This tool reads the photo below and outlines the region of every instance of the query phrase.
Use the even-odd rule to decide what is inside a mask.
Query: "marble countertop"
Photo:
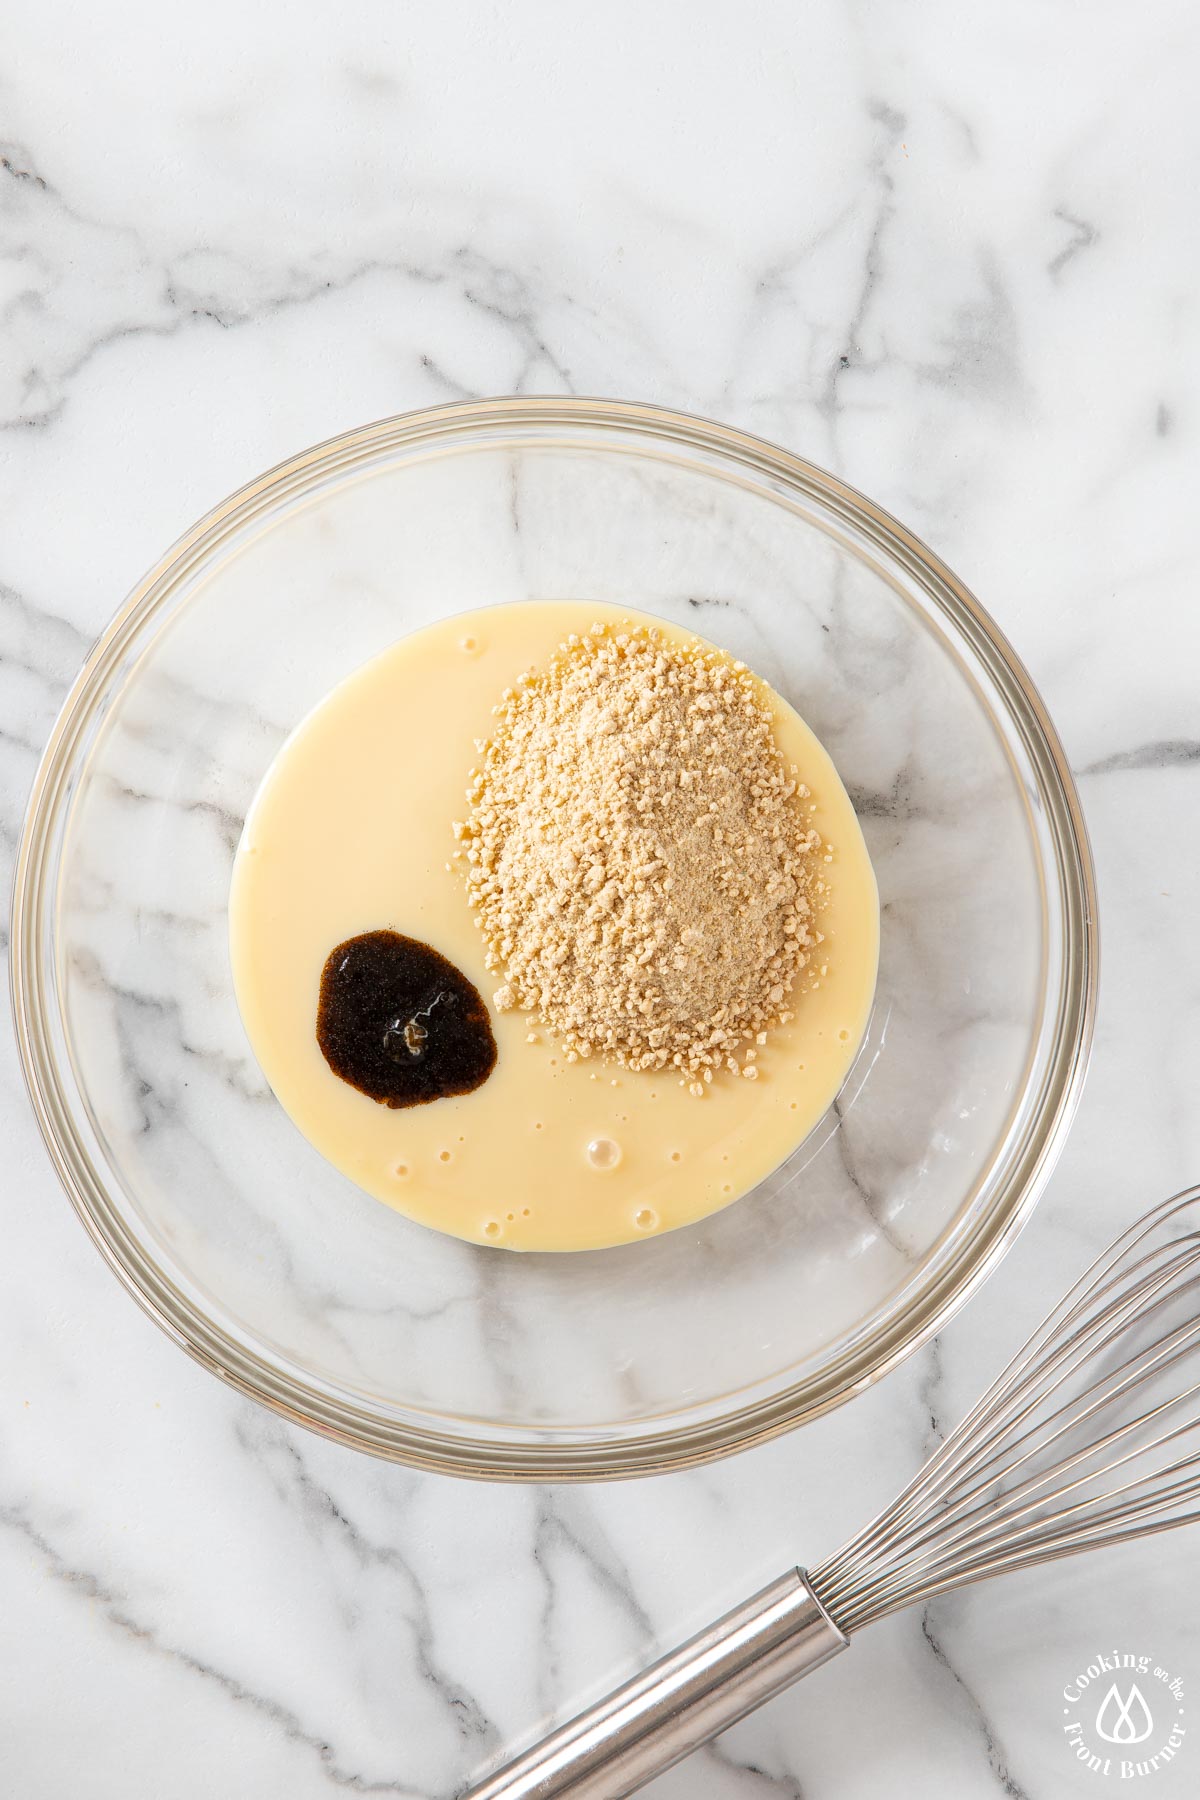
[[[37,755],[89,642],[149,561],[206,507],[284,454],[366,419],[459,396],[568,391],[651,399],[744,424],[836,470],[908,521],[973,586],[1029,663],[1068,746],[1093,836],[1101,891],[1103,978],[1094,1062],[1077,1124],[1040,1208],[1001,1269],[939,1338],[869,1394],[787,1440],[691,1474],[590,1489],[485,1488],[385,1467],[318,1441],[228,1393],[159,1336],[102,1266],[57,1186],[32,1123],[7,1031],[0,1046],[6,1253],[0,1261],[0,1758],[4,1791],[27,1799],[367,1794],[446,1797],[507,1744],[798,1559],[817,1559],[897,1488],[1096,1247],[1142,1207],[1199,1177],[1200,617],[1196,484],[1200,402],[1198,17],[1178,0],[1149,8],[852,4],[479,5],[209,6],[187,18],[126,0],[94,13],[50,0],[8,17],[0,151],[4,332],[0,347],[0,853],[10,861]],[[1144,1652],[1200,1691],[1200,1535],[1179,1534],[955,1595],[870,1629],[846,1656],[656,1784],[659,1800],[1100,1794],[1109,1781],[1076,1765],[1063,1738],[1062,1686],[1101,1649]],[[1165,1798],[1200,1786],[1200,1743],[1149,1782]]]

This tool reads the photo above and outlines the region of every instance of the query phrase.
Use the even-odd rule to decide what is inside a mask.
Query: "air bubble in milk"
[[[616,1167],[621,1160],[622,1154],[621,1146],[613,1139],[599,1136],[588,1143],[586,1151],[587,1158],[591,1166],[599,1170],[608,1170]]]

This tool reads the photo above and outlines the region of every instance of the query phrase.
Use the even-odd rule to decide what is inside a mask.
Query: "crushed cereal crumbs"
[[[647,626],[595,626],[583,636],[571,635],[543,671],[525,674],[496,707],[497,725],[470,780],[468,818],[455,828],[471,906],[485,940],[488,967],[504,978],[495,998],[498,1008],[522,1008],[559,1038],[570,1062],[597,1054],[637,1070],[673,1069],[700,1095],[722,1067],[752,1080],[766,1029],[791,1017],[785,1005],[819,935],[814,926],[815,864],[825,850],[799,802],[809,795],[780,755],[759,685],[744,665],[697,641],[678,646]]]

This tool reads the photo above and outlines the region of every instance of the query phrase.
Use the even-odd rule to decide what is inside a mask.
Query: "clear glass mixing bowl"
[[[904,528],[832,476],[743,433],[650,407],[569,399],[507,399],[436,409],[374,424],[299,455],[216,508],[148,573],[91,653],[55,728],[35,784],[14,887],[12,982],[18,1039],[38,1120],[69,1197],[112,1266],[167,1333],[240,1390],[349,1445],[435,1469],[494,1478],[581,1478],[663,1470],[748,1444],[812,1417],[870,1383],[933,1332],[1003,1253],[1040,1190],[1077,1098],[1089,1045],[1096,977],[1093,877],[1079,806],[1058,741],[1027,675],[986,614],[952,574]],[[835,1107],[784,1167],[741,1203],[693,1227],[634,1246],[576,1256],[514,1255],[445,1238],[390,1212],[324,1163],[279,1109],[249,1052],[230,985],[225,908],[231,861],[250,797],[285,734],[337,680],[399,636],[448,612],[539,596],[623,601],[693,626],[746,660],[793,702],[830,749],[859,809],[881,888],[883,955],[868,1040]],[[420,770],[396,769],[396,805]]]

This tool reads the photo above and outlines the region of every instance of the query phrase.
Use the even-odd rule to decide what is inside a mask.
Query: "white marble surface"
[[[106,1273],[56,1186],[30,1119],[8,1038],[2,1048],[6,1254],[0,1261],[0,1752],[4,1791],[21,1797],[443,1795],[530,1726],[800,1557],[815,1559],[894,1490],[1084,1259],[1141,1206],[1200,1176],[1200,994],[1194,925],[1200,888],[1200,559],[1195,498],[1200,404],[1195,70],[1200,23],[1188,7],[840,4],[489,5],[211,6],[187,18],[125,0],[92,12],[50,0],[9,14],[0,96],[2,535],[0,553],[0,840],[10,858],[38,750],[86,645],[149,560],[206,506],[289,451],[367,418],[456,395],[569,390],[657,399],[749,425],[836,469],[904,517],[972,584],[1016,642],[1048,699],[1079,776],[1100,872],[1105,967],[1094,1068],[1070,1143],[1039,1212],[997,1276],[932,1346],[869,1395],[787,1441],[691,1475],[587,1490],[496,1490],[421,1477],[340,1452],[235,1399],[167,1344]],[[1143,1649],[1200,1691],[1200,1532],[1012,1578],[872,1628],[846,1656],[653,1789],[671,1797],[1053,1796],[1105,1792],[1108,1782],[1075,1768],[1063,1742],[1061,1685],[1102,1646]],[[1200,1786],[1200,1743],[1150,1783],[1164,1797]]]

